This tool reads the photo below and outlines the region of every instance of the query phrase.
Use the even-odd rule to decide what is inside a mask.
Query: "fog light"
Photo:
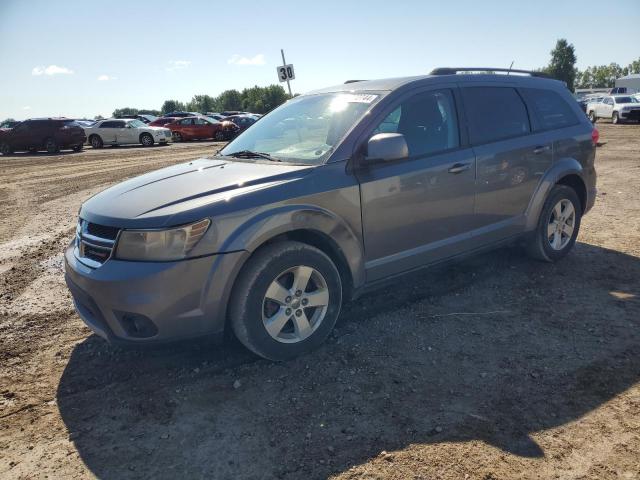
[[[151,337],[157,334],[158,330],[154,323],[148,318],[142,315],[133,313],[123,313],[121,316],[120,321],[124,329],[129,336],[137,338],[146,338]]]

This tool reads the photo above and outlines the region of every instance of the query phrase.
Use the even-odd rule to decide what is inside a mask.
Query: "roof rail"
[[[454,75],[460,72],[487,72],[485,73],[501,72],[522,74],[526,74],[534,77],[551,78],[550,76],[543,72],[516,69],[487,67],[443,67],[441,68],[437,68],[431,71],[429,75]]]
[[[348,80],[344,82],[344,84],[355,83],[365,81],[367,80]]]

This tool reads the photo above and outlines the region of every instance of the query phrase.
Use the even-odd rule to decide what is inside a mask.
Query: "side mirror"
[[[371,161],[375,160],[388,161],[401,159],[409,156],[408,147],[404,135],[396,133],[378,133],[370,138],[367,145],[367,151],[366,160]]]

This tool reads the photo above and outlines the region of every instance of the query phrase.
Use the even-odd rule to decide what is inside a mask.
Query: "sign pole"
[[[290,85],[290,82],[288,78],[287,77],[287,82],[289,94],[291,98],[293,97]],[[286,64],[285,57],[283,49],[281,49],[282,60],[283,62],[283,66],[286,67]]]

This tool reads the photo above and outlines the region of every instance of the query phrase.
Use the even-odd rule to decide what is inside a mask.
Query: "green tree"
[[[164,114],[174,111],[182,111],[186,109],[186,107],[183,103],[176,100],[166,100],[163,104],[161,109],[161,113]]]
[[[628,72],[627,74],[640,74],[640,57],[629,64],[627,68]]]
[[[572,92],[573,91],[576,74],[575,64],[577,59],[575,53],[575,49],[573,45],[568,43],[566,39],[559,39],[556,44],[555,48],[551,52],[551,59],[549,65],[544,69],[545,73],[558,80],[564,81]]]
[[[208,95],[194,95],[191,101],[186,104],[186,110],[203,113],[213,111],[216,105],[216,99]]]
[[[628,67],[622,67],[616,63],[612,63],[608,65],[592,66],[588,67],[577,75],[576,80],[576,88],[611,88],[615,86],[615,80],[628,74],[631,69],[631,65]]]
[[[263,114],[268,112],[285,102],[289,97],[282,86],[278,85],[272,85],[265,87],[259,87],[257,86],[243,90],[242,95],[243,110]]]
[[[242,110],[242,97],[239,91],[233,89],[222,92],[215,100],[216,109],[217,111],[236,110]]]
[[[137,108],[125,107],[123,108],[119,108],[114,110],[112,114],[113,117],[119,117],[125,115],[134,115],[138,114],[139,110]]]
[[[96,115],[94,118],[95,121],[101,120],[105,118],[101,115]]]

